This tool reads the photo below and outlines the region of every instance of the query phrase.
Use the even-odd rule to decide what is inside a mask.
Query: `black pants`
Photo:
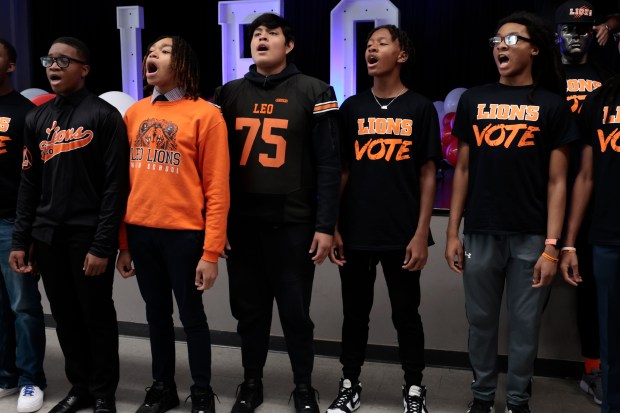
[[[314,267],[309,252],[314,232],[313,225],[285,225],[281,226],[241,225],[232,223],[229,227],[229,240],[231,248],[227,262],[230,286],[230,301],[233,316],[239,321],[237,329],[242,341],[242,360],[245,378],[262,378],[263,370],[268,350],[274,298],[278,306],[279,315],[296,384],[310,383],[314,357],[313,332],[314,326],[309,313],[314,273]]]
[[[197,290],[195,284],[195,270],[203,252],[204,231],[184,230],[170,230],[127,225],[128,242],[136,270],[136,276],[141,294],[145,302],[152,357],[152,372],[154,380],[174,384],[175,368],[175,340],[173,318],[173,292],[177,303],[180,317],[187,339],[189,366],[194,385],[202,389],[210,389],[211,373],[211,347],[210,332],[202,300],[202,292]]]
[[[420,271],[412,272],[402,269],[406,251],[372,251],[345,250],[346,265],[339,267],[342,286],[343,309],[344,317],[342,331],[342,352],[340,358],[343,368],[344,377],[355,381],[359,377],[365,358],[369,327],[369,316],[373,303],[377,263],[381,263],[387,286],[392,310],[392,320],[397,332],[400,358],[407,386],[420,385],[422,381],[422,371],[425,367],[424,354],[424,332],[418,309],[420,302]]]
[[[52,314],[57,324],[56,331],[65,360],[65,370],[67,378],[76,391],[90,394],[94,397],[112,397],[115,393],[119,379],[118,330],[116,314],[112,297],[115,257],[110,257],[105,272],[97,276],[86,276],[83,269],[84,261],[94,237],[95,229],[85,228],[64,228],[55,230],[52,245],[35,240],[36,255]]]
[[[592,255],[592,246],[587,243],[587,233],[581,232],[579,234],[575,245],[578,252],[580,274],[584,280],[577,286],[577,321],[580,338],[582,356],[586,358],[596,359],[600,359],[600,347],[597,296],[596,285],[594,277]]]

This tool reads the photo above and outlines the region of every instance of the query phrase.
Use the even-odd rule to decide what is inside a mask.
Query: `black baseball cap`
[[[556,10],[555,17],[555,24],[595,24],[595,18],[592,5],[586,1],[576,0],[569,0],[560,5]]]

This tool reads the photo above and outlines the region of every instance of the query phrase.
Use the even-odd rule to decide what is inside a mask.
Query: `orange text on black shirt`
[[[519,147],[535,145],[534,137],[534,133],[540,131],[538,127],[529,125],[526,123],[494,124],[492,123],[487,125],[481,130],[477,124],[472,125],[476,140],[477,145],[481,147],[484,142],[489,146],[498,146],[503,145],[506,149],[513,145]],[[497,120],[534,122],[539,119],[539,106],[529,105],[499,104],[478,104],[477,109],[476,120]]]

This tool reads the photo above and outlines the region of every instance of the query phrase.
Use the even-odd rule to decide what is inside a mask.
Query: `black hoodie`
[[[280,73],[267,77],[258,73],[254,64],[243,79],[234,80],[215,90],[214,103],[221,109],[228,126],[231,163],[231,207],[229,215],[230,220],[244,220],[256,223],[284,224],[289,223],[312,223],[318,232],[333,234],[337,218],[340,178],[339,135],[336,116],[338,106],[333,88],[320,80],[302,74],[294,64],[290,64]]]

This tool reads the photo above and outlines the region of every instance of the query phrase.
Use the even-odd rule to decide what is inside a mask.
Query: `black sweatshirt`
[[[125,124],[116,108],[84,89],[69,96],[60,96],[28,113],[24,133],[24,158],[22,164],[22,177],[18,195],[17,214],[13,237],[13,250],[27,251],[33,238],[46,243],[51,243],[56,230],[70,227],[95,228],[95,236],[89,252],[100,258],[110,257],[116,253],[119,221],[126,201],[128,182],[128,142]]]

